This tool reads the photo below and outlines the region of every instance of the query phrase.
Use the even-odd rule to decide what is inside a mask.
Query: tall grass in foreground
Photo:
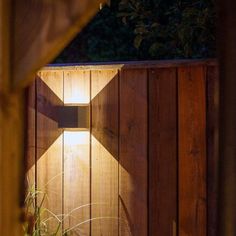
[[[93,221],[104,219],[116,220],[122,223],[124,223],[127,228],[129,235],[132,235],[127,221],[117,217],[106,216],[91,218],[81,222],[69,228],[62,230],[62,226],[65,220],[72,216],[72,213],[82,208],[86,207],[90,207],[93,205],[106,205],[106,203],[90,203],[76,207],[67,214],[63,214],[57,215],[48,209],[44,207],[44,202],[48,195],[43,191],[37,190],[34,185],[28,187],[27,194],[25,200],[25,221],[23,225],[24,236],[67,236],[72,235],[87,236],[82,232],[81,227],[85,224],[87,224]],[[56,220],[56,225],[55,230],[49,229],[49,224],[51,220]],[[48,213],[46,218],[45,213]]]

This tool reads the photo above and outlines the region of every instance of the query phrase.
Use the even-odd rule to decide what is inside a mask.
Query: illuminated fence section
[[[72,131],[64,130],[64,189],[63,187],[64,194],[64,212],[65,216],[64,225],[64,232],[72,233],[76,235],[89,235],[90,227],[89,222],[83,223],[90,219],[90,148],[89,143],[90,139],[89,130],[85,131]],[[89,71],[73,70],[64,71],[64,106],[75,105],[89,105],[90,99],[90,75]]]
[[[216,169],[217,149],[218,73],[217,62],[210,60],[199,60],[195,61],[165,61],[137,62],[111,64],[52,66],[44,68],[39,72],[37,81],[29,90],[29,102],[28,115],[29,119],[28,168],[28,178],[31,185],[35,182],[36,188],[48,196],[43,200],[42,194],[37,197],[37,205],[42,201],[46,210],[42,217],[46,220],[45,224],[50,232],[58,231],[59,235],[67,233],[73,235],[111,236],[180,235],[191,235],[195,236],[214,235],[216,218]],[[60,127],[60,119],[64,122],[73,118],[73,114],[66,111],[68,106],[89,106],[89,126],[83,129]]]

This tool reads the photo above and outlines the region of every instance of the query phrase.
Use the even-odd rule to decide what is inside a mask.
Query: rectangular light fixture
[[[69,130],[89,130],[90,116],[89,105],[80,105],[76,106],[74,105],[72,106],[68,106],[58,107],[58,124],[59,128],[63,128]]]

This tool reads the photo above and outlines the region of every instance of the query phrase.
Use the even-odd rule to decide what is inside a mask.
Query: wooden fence
[[[217,118],[218,104],[218,71],[216,62],[211,60],[192,61],[140,62],[90,65],[50,66],[43,69],[38,73],[38,80],[29,88],[28,131],[28,176],[30,184],[35,183],[37,188],[48,194],[43,206],[62,219],[61,232],[71,229],[77,230],[78,235],[107,236],[124,236],[128,235],[141,236],[172,236],[176,235],[185,236],[215,236],[216,216],[217,164],[218,128]],[[77,132],[58,128],[56,107],[70,104],[90,104],[90,130]],[[55,218],[49,218],[48,225],[51,230],[57,226]],[[50,217],[50,213],[45,213],[45,217]],[[36,200],[40,202],[40,197]]]

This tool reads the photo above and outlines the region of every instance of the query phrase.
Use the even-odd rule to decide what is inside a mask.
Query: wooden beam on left
[[[24,171],[24,163],[23,159],[24,147],[24,90],[12,91],[11,87],[12,72],[11,67],[11,27],[10,23],[11,5],[11,1],[7,0],[1,0],[0,3],[0,234],[12,236],[23,235],[22,228],[20,223],[21,211],[20,207],[24,200],[24,188],[23,184],[24,179],[23,175]]]
[[[81,1],[75,0],[66,1],[62,0],[37,0],[39,1],[31,0],[13,0],[14,4],[14,16],[13,20],[14,24],[14,46],[13,75],[14,87],[22,87],[28,84],[32,81],[35,72],[55,58],[58,54],[75,35],[82,30],[85,25],[89,22],[99,9],[99,4],[107,2],[104,0],[85,0]]]
[[[0,235],[15,236],[23,235],[21,221],[23,213],[21,209],[24,201],[24,178],[25,164],[24,160],[26,125],[25,93],[24,88],[34,80],[36,72],[42,67],[51,61],[66,45],[89,21],[99,9],[99,4],[105,0],[85,0],[81,1],[73,0],[68,1],[60,0],[1,0],[0,3]]]

